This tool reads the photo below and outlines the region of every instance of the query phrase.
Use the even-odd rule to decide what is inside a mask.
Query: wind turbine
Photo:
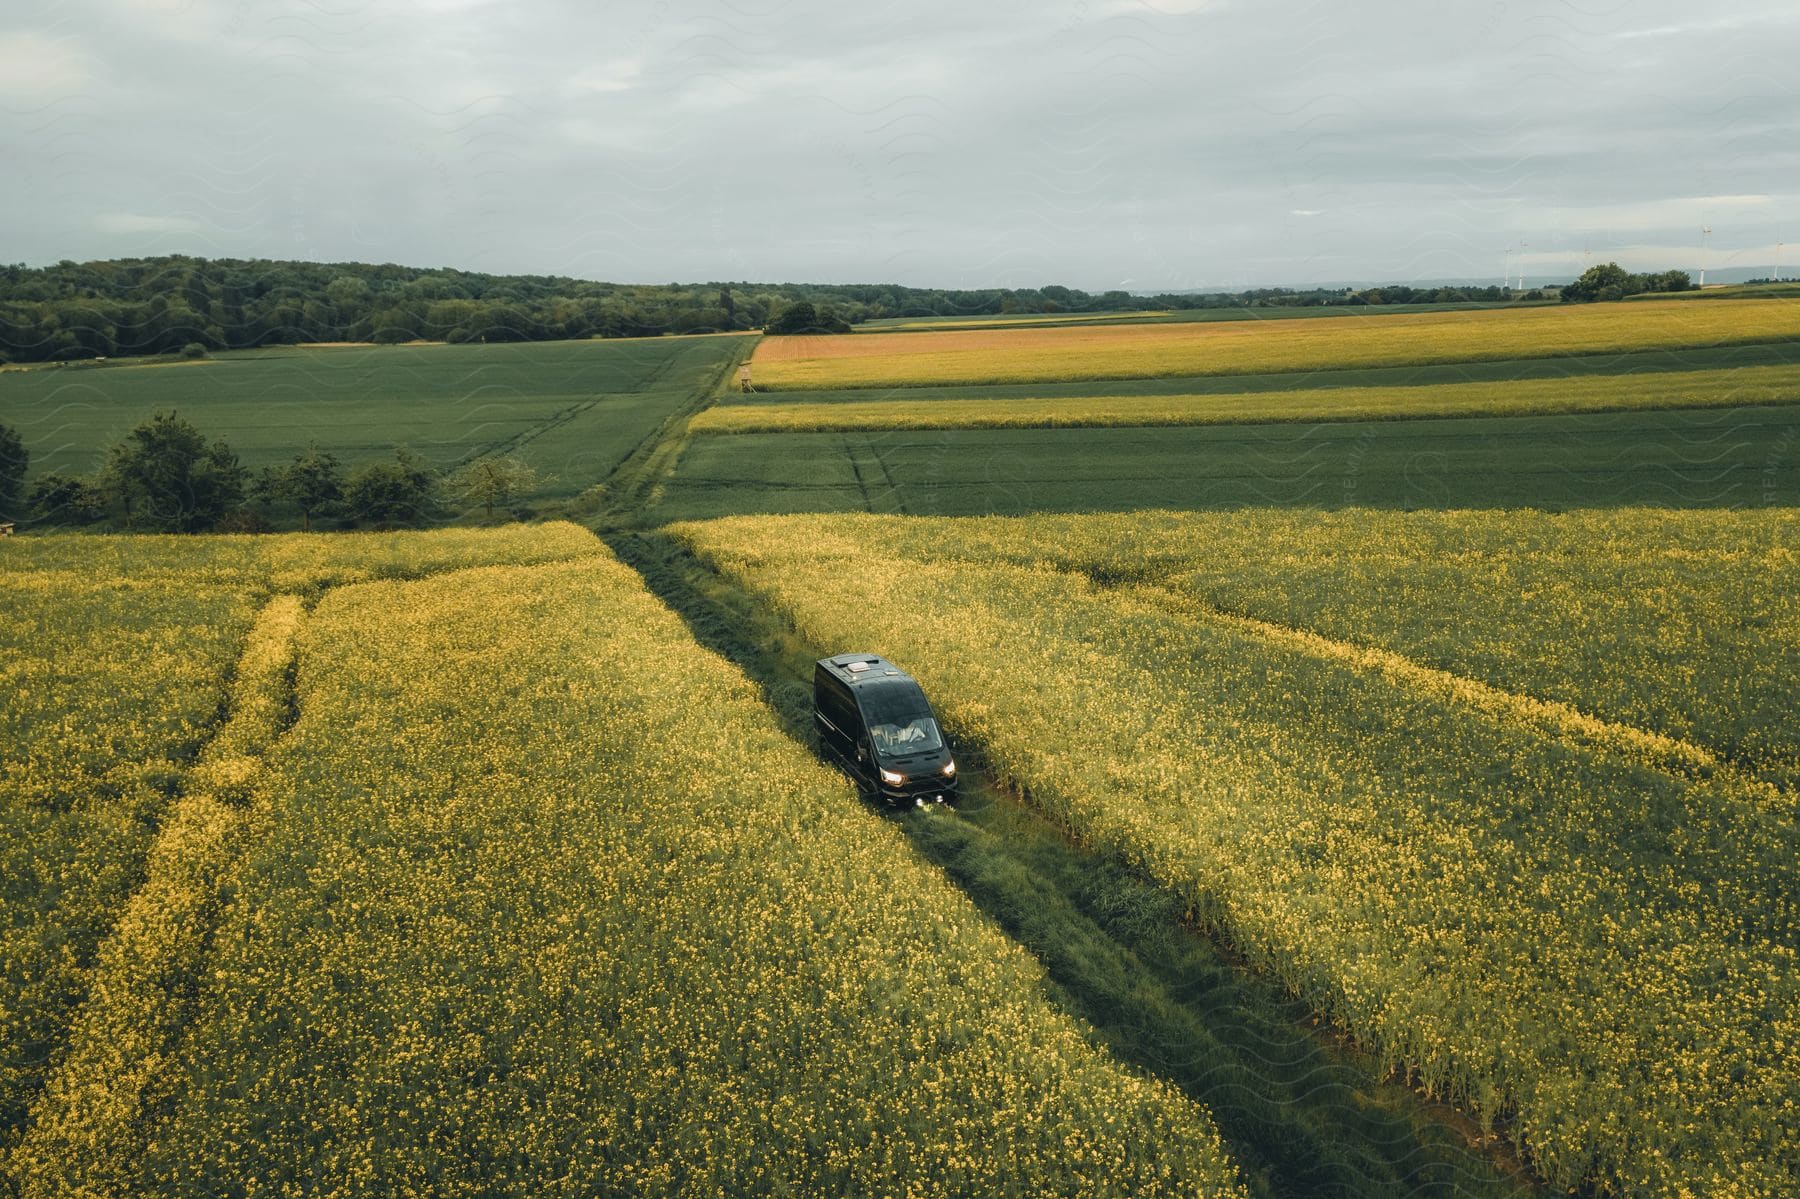
[[[1709,224],[1702,228],[1702,259],[1699,276],[1699,287],[1705,287],[1707,240],[1712,232]]]

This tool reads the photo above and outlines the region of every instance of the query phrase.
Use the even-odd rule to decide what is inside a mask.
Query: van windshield
[[[870,737],[878,753],[889,757],[909,755],[936,750],[942,746],[942,739],[934,718],[921,715],[903,723],[873,724],[869,726]]]
[[[913,682],[897,680],[891,683],[866,685],[861,694],[861,702],[874,748],[883,755],[892,756],[929,752],[943,745],[941,734],[921,691]]]

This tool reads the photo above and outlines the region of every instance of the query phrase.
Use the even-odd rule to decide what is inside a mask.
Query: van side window
[[[821,692],[821,708],[826,718],[846,736],[854,739],[860,735],[860,722],[853,702],[836,680],[830,680]]]

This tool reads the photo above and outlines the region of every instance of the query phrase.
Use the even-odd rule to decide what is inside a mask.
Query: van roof
[[[910,676],[890,662],[877,655],[869,654],[841,654],[832,657],[818,660],[818,665],[846,683],[854,685],[878,679],[912,681]]]

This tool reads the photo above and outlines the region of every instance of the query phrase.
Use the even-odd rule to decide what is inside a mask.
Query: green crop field
[[[1232,507],[1559,508],[1641,503],[1694,507],[1790,505],[1800,501],[1800,405],[1519,417],[1140,428],[982,429],[696,436],[657,491],[649,519],[676,520],[755,512],[869,511],[943,515]]]
[[[0,419],[18,429],[32,452],[33,474],[91,472],[102,463],[105,449],[157,410],[176,409],[210,437],[223,437],[252,469],[277,462],[314,442],[350,463],[389,454],[402,445],[441,469],[486,453],[512,452],[553,478],[543,495],[570,495],[604,479],[669,416],[711,385],[746,344],[743,338],[720,336],[479,345],[295,347],[223,354],[201,362],[39,368],[0,372]]]

